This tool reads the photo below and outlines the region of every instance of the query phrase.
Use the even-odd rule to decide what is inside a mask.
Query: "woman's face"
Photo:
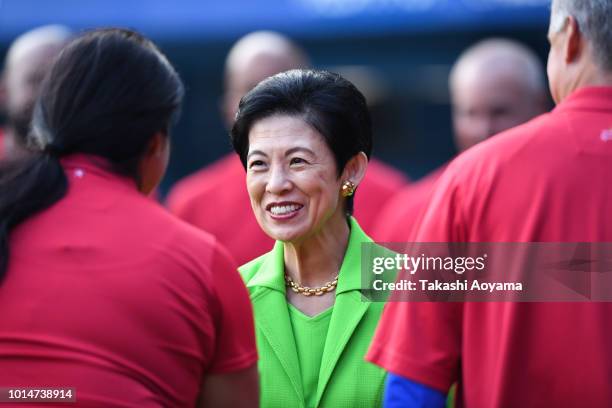
[[[249,133],[249,149],[247,157],[247,187],[254,212],[259,224],[266,233],[274,239],[286,242],[300,242],[322,230],[331,217],[344,217],[343,200],[340,195],[341,181],[337,176],[336,162],[322,135],[297,116],[274,115],[255,122]]]

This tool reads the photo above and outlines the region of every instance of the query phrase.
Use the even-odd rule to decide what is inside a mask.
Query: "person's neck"
[[[607,71],[609,72],[600,72],[597,77],[593,79],[592,83],[588,86],[607,87],[612,87],[612,72]]]
[[[570,91],[568,95],[582,88],[593,87],[612,87],[612,72],[601,70],[596,66],[592,65],[580,71],[569,85]]]
[[[284,251],[285,271],[297,284],[313,288],[320,287],[333,280],[339,272],[348,243],[350,229],[344,214],[336,214],[330,218],[322,229],[301,242],[291,243],[284,243]]]

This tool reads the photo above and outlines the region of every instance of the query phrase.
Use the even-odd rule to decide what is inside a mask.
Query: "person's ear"
[[[147,195],[156,188],[163,177],[167,167],[169,152],[169,143],[168,136],[163,132],[160,131],[155,133],[148,143],[144,153],[140,161],[139,184],[139,190]]]
[[[159,158],[164,156],[168,147],[168,138],[165,133],[160,131],[161,132],[156,132],[149,142],[146,149],[145,153],[145,157],[155,158]]]
[[[569,64],[576,61],[580,56],[583,50],[584,44],[583,40],[583,36],[576,20],[573,16],[567,16],[567,33],[565,47],[565,62]]]
[[[357,187],[362,181],[365,176],[368,163],[368,158],[364,152],[359,152],[348,161],[344,168],[343,172],[341,176],[341,182],[348,181],[353,183]]]

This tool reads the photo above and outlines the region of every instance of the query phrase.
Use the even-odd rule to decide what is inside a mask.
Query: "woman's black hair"
[[[231,131],[231,139],[233,147],[245,168],[249,145],[249,132],[256,121],[274,115],[280,114],[300,117],[321,134],[334,156],[337,167],[338,177],[342,174],[345,166],[350,159],[360,152],[364,152],[369,160],[372,149],[372,125],[365,98],[359,90],[350,82],[337,74],[321,70],[309,70],[300,69],[283,72],[263,80],[241,99],[236,119]],[[353,195],[347,199],[347,213],[351,214],[353,210]]]
[[[83,153],[105,158],[112,166],[111,170],[139,181],[138,163],[152,138],[159,131],[167,135],[169,126],[179,110],[184,91],[180,77],[159,49],[150,41],[134,31],[122,29],[98,29],[80,35],[66,46],[57,58],[43,83],[33,115],[31,129],[27,140],[30,152],[23,158],[5,163],[0,167],[0,280],[6,274],[9,258],[9,233],[16,225],[60,200],[67,192],[67,180],[59,158],[74,153]]]

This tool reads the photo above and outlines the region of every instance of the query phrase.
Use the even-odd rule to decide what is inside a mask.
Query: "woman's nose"
[[[292,186],[291,180],[289,178],[285,170],[282,166],[275,166],[270,169],[269,173],[269,177],[266,184],[266,191],[273,194],[280,194],[290,190]]]

